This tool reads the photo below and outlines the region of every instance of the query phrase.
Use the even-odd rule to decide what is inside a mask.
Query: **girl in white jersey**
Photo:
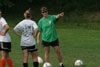
[[[8,33],[7,33],[9,29],[9,26],[6,21],[2,16],[1,14],[3,13],[0,11],[0,48],[1,54],[0,67],[5,67],[6,62],[7,60],[7,65],[8,63],[9,67],[13,67],[13,64],[11,58],[9,56],[9,52],[11,52],[11,39]]]
[[[35,23],[36,22],[31,20],[32,16],[30,9],[26,10],[26,12],[24,14],[25,19],[23,20],[15,26],[14,31],[16,34],[17,35],[21,37],[21,46],[23,54],[23,67],[28,67],[28,56],[29,52],[31,52],[33,60],[33,65],[34,67],[38,67],[39,63],[38,65],[38,60],[37,55],[38,57],[37,51],[35,38],[37,34],[38,30],[37,24]],[[23,34],[18,33],[20,30],[22,33]]]

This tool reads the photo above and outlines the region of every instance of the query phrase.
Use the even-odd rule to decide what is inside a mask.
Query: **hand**
[[[64,16],[64,12],[63,12],[58,15],[60,16]]]
[[[40,40],[37,40],[37,45],[40,45]]]
[[[4,36],[6,34],[4,32],[0,32],[0,35]]]

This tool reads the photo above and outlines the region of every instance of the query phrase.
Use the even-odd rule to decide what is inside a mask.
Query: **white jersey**
[[[11,42],[11,39],[8,33],[7,32],[4,36],[0,35],[0,42]],[[5,30],[4,26],[8,23],[6,21],[2,16],[0,19],[0,32],[4,32]]]
[[[22,32],[21,41],[21,46],[32,46],[36,44],[35,38],[33,37],[32,33],[34,33],[34,31],[37,27],[38,28],[36,23],[35,22],[35,21],[24,19],[26,20],[21,21],[20,23],[15,26],[14,30],[17,32],[21,31]]]

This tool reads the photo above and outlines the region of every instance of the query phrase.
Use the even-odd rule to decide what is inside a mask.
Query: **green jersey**
[[[38,25],[39,32],[43,33],[42,34],[42,40],[47,42],[51,42],[57,39],[58,37],[56,32],[55,25],[54,26],[56,19],[56,15],[48,15],[47,19],[46,17],[45,19],[44,17],[39,20]]]

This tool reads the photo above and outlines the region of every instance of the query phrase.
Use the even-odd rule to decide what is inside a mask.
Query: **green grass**
[[[67,28],[57,28],[58,37],[59,37],[61,52],[62,52],[63,60],[64,64],[69,67],[74,67],[74,64],[75,60],[80,59],[84,62],[84,66],[87,67],[100,67],[99,62],[100,62],[99,58],[100,60],[100,53],[99,55],[100,47],[99,49],[100,45],[100,38],[99,33],[100,35],[100,30],[94,30],[90,29],[78,28],[80,29],[76,28],[77,29],[71,28],[73,29],[69,28],[65,27]],[[12,38],[12,49],[11,56],[13,60],[14,66],[14,67],[18,67],[18,66],[22,67],[22,52],[19,45],[20,45],[20,38],[18,37],[10,30],[10,32],[9,32]],[[50,61],[53,67],[58,67],[58,61],[55,53],[53,49],[54,48],[51,48],[50,59]],[[39,46],[38,47],[38,52],[40,56],[44,59],[44,51],[41,45]],[[29,59],[29,67],[32,67],[32,59],[30,54]],[[40,67],[42,67],[42,64],[40,64]]]
[[[100,67],[100,63],[99,65],[100,59],[99,61],[100,57],[100,30],[98,29],[91,28],[87,28],[79,26],[79,27],[76,25],[77,26],[73,25],[71,27],[70,23],[68,26],[67,23],[57,23],[56,25],[58,36],[59,38],[61,51],[63,59],[63,63],[64,63],[66,67],[74,67],[74,64],[75,60],[80,59],[83,61],[84,65],[84,67]],[[10,27],[9,34],[11,35],[12,41],[12,52],[10,53],[10,57],[11,56],[13,61],[14,67],[22,67],[23,63],[22,65],[22,52],[20,46],[20,38],[13,33],[12,31],[13,27],[21,20],[17,20],[16,18],[16,21],[12,20],[8,20]],[[53,49],[54,48],[51,48],[50,57],[50,61],[52,65],[52,67],[59,67],[59,63],[57,59],[56,55]],[[38,47],[38,52],[39,56],[41,56],[44,60],[44,50],[41,45],[39,46]],[[32,67],[33,66],[32,62],[32,58],[30,53],[29,60],[29,67]],[[40,67],[42,67],[43,64],[40,64]]]
[[[83,60],[85,67],[99,67],[100,65],[98,64],[99,62],[98,58],[99,59],[100,59],[99,50],[100,44],[99,46],[100,42],[100,35],[99,37],[100,31],[98,30],[84,29],[80,28],[82,29],[59,29],[60,33],[59,31],[58,33],[60,40],[61,46],[62,56],[63,54],[65,64],[69,67],[74,67],[74,61],[78,59],[79,59]],[[61,34],[63,35],[60,35]]]

